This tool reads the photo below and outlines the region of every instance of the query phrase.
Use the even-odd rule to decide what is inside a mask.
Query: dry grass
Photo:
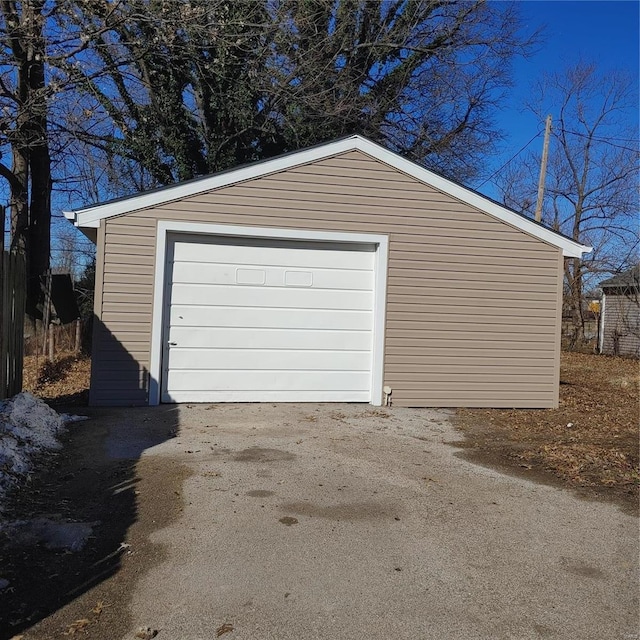
[[[640,483],[639,456],[640,370],[639,361],[580,353],[564,353],[562,357],[560,397],[560,408],[544,410],[460,410],[459,425],[467,436],[471,447],[496,458],[502,463],[553,475],[571,486],[589,488],[602,495],[621,498],[637,505]]]
[[[60,405],[87,405],[91,362],[89,357],[70,353],[60,353],[52,363],[42,356],[26,356],[24,360],[23,383],[23,389],[30,392],[51,404]]]

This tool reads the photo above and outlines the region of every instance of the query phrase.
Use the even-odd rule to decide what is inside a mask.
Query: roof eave
[[[567,246],[562,246],[563,253],[563,257],[568,258],[576,258],[581,259],[584,254],[588,254],[592,252],[594,248],[577,243],[569,241],[568,242]]]
[[[523,217],[501,205],[446,178],[430,171],[373,142],[357,135],[345,138],[226,172],[179,184],[160,190],[145,193],[87,208],[64,212],[65,216],[81,228],[98,228],[102,219],[124,214],[228,186],[320,160],[349,151],[359,150],[457,199],[552,245],[562,249],[564,258],[581,258],[584,253],[590,253],[593,248],[582,245],[552,231],[527,218]]]

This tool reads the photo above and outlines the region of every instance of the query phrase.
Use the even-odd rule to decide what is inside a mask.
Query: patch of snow
[[[64,430],[64,422],[60,415],[41,400],[26,391],[5,402],[0,409],[0,419],[4,423],[1,427],[5,433],[24,442],[27,446],[39,449],[58,449],[62,446],[55,437]]]
[[[20,520],[0,525],[0,532],[6,536],[11,546],[28,546],[43,544],[47,549],[56,550],[66,550],[74,552],[82,550],[91,534],[97,522],[86,523],[82,522],[71,522],[63,520],[58,517],[53,518],[41,517],[28,520]]]
[[[45,451],[59,450],[62,446],[58,438],[65,430],[65,424],[76,420],[81,417],[59,414],[45,403],[28,392],[23,392],[10,399],[0,402],[0,511],[2,511],[4,499],[8,490],[22,482],[32,470],[34,456]]]
[[[66,425],[67,424],[89,420],[89,416],[68,414],[59,414],[62,419]]]

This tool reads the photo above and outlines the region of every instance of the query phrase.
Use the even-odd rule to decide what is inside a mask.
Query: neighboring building
[[[384,387],[390,387],[392,403],[402,406],[554,407],[558,404],[563,257],[581,257],[588,248],[356,135],[284,156],[65,214],[97,244],[95,321],[90,402],[96,405],[239,401],[352,402],[382,403]]]
[[[640,264],[633,268],[600,283],[603,294],[602,301],[599,343],[599,349],[602,354],[640,357]]]

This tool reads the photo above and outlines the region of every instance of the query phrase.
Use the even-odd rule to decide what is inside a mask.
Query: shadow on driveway
[[[81,603],[79,597],[123,568],[123,554],[134,556],[134,545],[128,546],[130,529],[139,518],[139,466],[144,451],[178,435],[179,407],[165,405],[151,408],[71,408],[71,412],[89,415],[91,420],[71,425],[62,451],[46,462],[24,487],[11,496],[6,511],[0,516],[3,522],[40,518],[96,524],[83,549],[76,552],[46,548],[43,543],[33,544],[0,534],[0,577],[8,581],[10,585],[0,593],[0,639],[5,640],[25,630],[69,604],[74,603],[67,614],[51,621],[50,638],[67,631],[73,633],[101,618],[116,630],[121,627],[126,632],[128,621],[121,611],[109,611],[107,586],[104,593],[96,592],[95,604]],[[173,474],[159,474],[158,483],[152,490],[158,492],[158,500],[151,503],[167,517],[181,508],[179,492],[164,487],[163,482],[171,482],[183,472],[176,468]]]

